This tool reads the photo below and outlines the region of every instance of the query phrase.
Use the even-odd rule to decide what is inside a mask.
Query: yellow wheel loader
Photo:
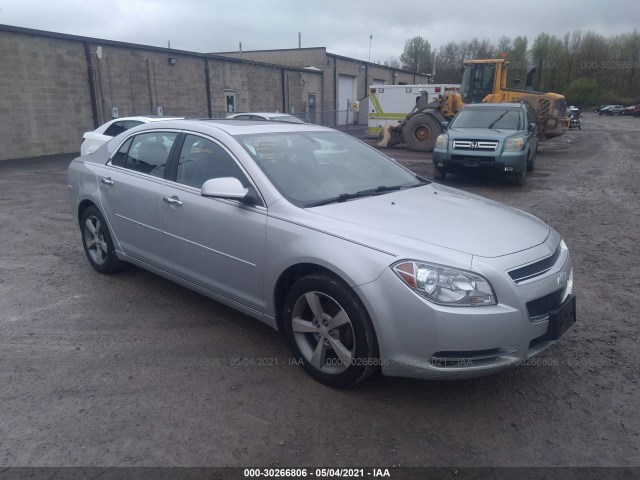
[[[507,88],[507,66],[509,62],[505,59],[465,60],[462,80],[459,92],[448,92],[429,103],[424,92],[414,108],[401,123],[384,127],[380,134],[378,147],[389,147],[404,143],[412,150],[429,152],[433,150],[437,137],[443,130],[442,124],[451,120],[456,113],[468,103],[493,103],[525,101],[530,104],[536,113],[540,141],[563,135],[567,131],[569,120],[566,114],[567,105],[564,96],[554,93],[535,92],[530,88],[535,68],[528,72],[525,90]]]

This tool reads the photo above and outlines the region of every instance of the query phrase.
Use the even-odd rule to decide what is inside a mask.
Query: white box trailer
[[[450,91],[459,91],[460,84],[427,84],[423,85],[373,85],[369,87],[368,136],[377,137],[384,126],[390,124],[394,125],[403,120],[414,107],[423,90],[427,92],[429,102],[435,100],[438,96]]]

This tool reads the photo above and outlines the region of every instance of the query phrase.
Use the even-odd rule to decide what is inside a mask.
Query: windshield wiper
[[[509,111],[507,110],[493,122],[488,126],[488,129],[492,129],[494,125],[500,121],[503,117],[509,113]]]
[[[398,185],[394,186],[381,186],[371,189],[363,190],[353,193],[344,193],[334,197],[309,203],[304,206],[307,208],[335,203],[340,203],[352,199],[378,195],[384,193],[391,191],[399,190],[406,187],[402,185]]]

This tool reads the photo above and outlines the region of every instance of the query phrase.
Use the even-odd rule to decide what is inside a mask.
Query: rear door
[[[166,165],[180,132],[156,131],[142,133],[131,137],[124,142],[103,170],[104,174],[97,177],[103,209],[116,239],[124,253],[137,259],[156,266],[162,266],[164,259],[164,249],[162,239],[160,208],[165,181]]]

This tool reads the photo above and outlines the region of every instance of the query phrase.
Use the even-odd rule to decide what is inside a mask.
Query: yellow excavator
[[[537,92],[531,89],[535,67],[528,72],[525,89],[507,88],[507,68],[509,61],[502,59],[471,60],[465,61],[462,79],[459,92],[448,92],[429,103],[424,91],[411,112],[399,124],[384,127],[380,134],[378,147],[390,147],[403,143],[412,150],[429,152],[433,150],[437,136],[443,131],[443,123],[450,121],[456,113],[468,103],[476,103],[527,102],[535,110],[540,140],[545,140],[562,135],[568,130],[569,119],[566,114],[566,99],[561,94]]]

